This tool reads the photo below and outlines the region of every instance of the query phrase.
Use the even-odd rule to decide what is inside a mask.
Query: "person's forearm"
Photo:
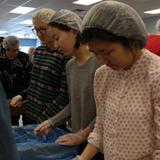
[[[89,143],[88,143],[86,147],[82,153],[81,155],[82,159],[86,160],[90,160],[97,154],[98,150],[98,148],[97,148],[93,145]]]
[[[48,120],[51,126],[54,128],[65,123],[70,117],[70,107],[68,104],[64,109],[54,116]]]

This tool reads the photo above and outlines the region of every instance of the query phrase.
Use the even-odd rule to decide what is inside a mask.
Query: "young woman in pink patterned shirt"
[[[90,48],[95,54],[98,60],[104,65],[97,70],[95,75],[94,88],[97,111],[97,115],[95,127],[88,139],[88,144],[82,154],[75,159],[82,160],[90,160],[99,151],[103,152],[106,160],[160,160],[160,58],[143,48],[146,43],[147,33],[144,25],[141,19],[134,9],[125,4],[114,1],[105,1],[96,5],[88,12],[83,21],[82,30],[83,28],[83,38],[85,42],[88,42]]]

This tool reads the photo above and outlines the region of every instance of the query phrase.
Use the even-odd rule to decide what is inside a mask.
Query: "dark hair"
[[[82,34],[82,43],[88,43],[90,41],[95,40],[99,40],[113,42],[118,42],[122,43],[122,45],[128,48],[129,48],[129,44],[128,39],[124,37],[120,37],[114,34],[101,29],[93,28],[88,28],[84,30]]]
[[[3,42],[4,37],[0,37],[0,43]]]
[[[73,28],[71,28],[66,25],[54,22],[49,22],[48,26],[53,27],[55,27],[66,32],[68,32]],[[75,49],[78,49],[80,46],[81,41],[81,37],[80,33],[78,33],[76,38],[76,42],[74,46]]]

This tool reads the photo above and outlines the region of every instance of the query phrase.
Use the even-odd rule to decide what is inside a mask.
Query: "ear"
[[[132,50],[135,49],[140,49],[140,41],[139,40],[135,40],[131,39],[133,40],[129,40],[129,45]]]
[[[78,33],[76,30],[72,29],[69,31],[72,32],[75,37],[77,37]]]

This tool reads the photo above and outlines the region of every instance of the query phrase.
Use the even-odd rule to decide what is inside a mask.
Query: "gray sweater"
[[[60,112],[49,120],[50,123],[54,128],[62,124],[71,117],[71,124],[72,132],[76,132],[88,126],[92,127],[93,128],[95,120],[96,112],[95,102],[93,92],[93,84],[94,76],[96,69],[100,66],[95,57],[91,54],[91,55],[86,63],[82,65],[77,65],[75,62],[75,57],[72,58],[67,64],[66,68],[67,76],[67,80],[69,91],[69,105],[68,105]]]

